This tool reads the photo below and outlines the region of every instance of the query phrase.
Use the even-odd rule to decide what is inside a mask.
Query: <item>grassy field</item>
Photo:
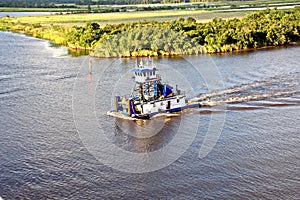
[[[43,26],[46,26],[50,24],[57,25],[68,26],[79,25],[83,25],[87,22],[96,22],[102,25],[109,24],[124,23],[129,22],[149,20],[165,21],[167,20],[178,19],[180,16],[185,18],[190,17],[196,18],[197,22],[205,22],[210,20],[215,17],[222,18],[232,18],[237,17],[237,18],[245,16],[248,12],[244,11],[236,12],[228,12],[206,11],[192,11],[180,10],[176,11],[172,10],[173,11],[148,11],[136,12],[128,13],[130,12],[116,13],[108,13],[86,14],[68,14],[60,15],[38,16],[33,16],[17,17],[12,20],[18,22],[30,24],[35,24],[39,23]]]
[[[207,22],[214,18],[238,18],[243,17],[250,12],[245,10],[233,11],[229,9],[225,12],[218,11],[222,7],[218,8],[195,10],[188,9],[176,10],[164,10],[148,11],[126,12],[97,13],[75,14],[55,14],[47,16],[35,16],[19,17],[15,19],[18,22],[30,24],[41,24],[42,26],[46,26],[50,24],[68,27],[75,25],[83,25],[87,22],[96,22],[101,25],[121,23],[134,22],[148,20],[164,21],[177,19],[181,17],[185,18],[190,17],[196,18],[197,22]],[[293,4],[300,3],[300,0],[257,0],[255,1],[235,1],[211,3],[207,3],[207,5],[234,5],[238,7],[252,6],[267,7],[268,5]],[[51,12],[55,13],[70,12],[74,9],[46,8],[0,8],[0,12]],[[87,10],[86,6],[77,7],[75,10]],[[188,4],[178,4],[181,5],[190,5]],[[138,5],[142,7],[146,5]]]

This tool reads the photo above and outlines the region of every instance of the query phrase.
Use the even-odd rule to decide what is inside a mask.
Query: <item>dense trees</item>
[[[137,56],[160,55],[167,55],[190,54],[195,54],[202,53],[202,47],[192,42],[188,37],[177,32],[169,29],[165,29],[153,27],[142,27],[123,32],[116,35],[110,37],[104,41],[99,43],[95,50],[93,54],[97,56],[108,57],[115,56],[113,57],[130,56]]]
[[[37,37],[53,40],[57,43],[66,45],[72,48],[96,50],[93,55],[98,56],[131,56],[162,55],[187,54],[207,53],[230,52],[236,50],[245,50],[251,48],[257,48],[265,46],[275,46],[287,44],[300,41],[300,9],[287,10],[267,9],[267,10],[254,12],[241,19],[236,18],[227,20],[216,18],[207,23],[197,23],[196,20],[190,17],[186,19],[180,18],[176,20],[162,22],[152,21],[135,22],[123,24],[109,24],[103,27],[96,23],[88,23],[83,27],[75,26],[70,28],[66,28],[58,26],[53,26],[45,28],[38,24],[23,24],[10,21],[9,17],[5,17],[0,20],[0,29],[8,29],[24,31]]]
[[[252,13],[241,19],[231,19],[227,20],[221,19],[214,19],[208,23],[197,23],[195,28],[183,32],[191,37],[195,41],[204,46],[208,53],[223,52],[253,48],[257,48],[265,46],[275,46],[287,44],[290,42],[300,41],[300,12],[296,10],[285,11],[273,9],[275,10],[268,10],[262,11],[257,11]],[[185,30],[186,26],[185,24],[182,29]]]
[[[91,49],[95,46],[93,45],[100,40],[104,30],[100,29],[100,25],[96,23],[88,23],[83,27],[81,27],[75,26],[68,30],[66,35],[67,41],[70,47],[75,48],[80,48]]]
[[[135,26],[144,27],[157,27],[161,30],[150,32],[144,32],[140,34],[148,34],[148,38],[154,43],[158,40],[163,44],[167,45],[163,47],[159,46],[160,52],[153,45],[149,47],[153,52],[153,54],[166,54],[166,52],[172,52],[172,54],[186,54],[204,52],[210,53],[229,52],[236,50],[245,50],[251,48],[257,48],[265,46],[275,46],[287,44],[293,42],[300,41],[300,14],[299,10],[284,11],[275,9],[273,10],[267,9],[269,10],[253,12],[242,19],[236,19],[236,18],[227,20],[215,18],[210,23],[198,23],[192,18],[188,18],[185,20],[182,18],[167,22],[145,22],[131,25],[135,28]],[[172,38],[172,31],[167,31],[166,37],[162,38],[160,33],[163,33],[162,29],[175,31],[191,38],[192,43],[201,45],[201,49],[197,46],[199,51],[187,51],[191,46],[184,46],[180,40],[174,40],[171,42],[165,42],[165,38]],[[118,25],[117,29],[124,34],[122,37],[126,37],[126,25]],[[128,55],[128,51],[123,51],[123,55],[119,48],[114,56]],[[118,43],[115,36],[114,38],[108,42],[112,45],[114,45]],[[172,49],[178,49],[174,51],[167,48],[171,43]],[[134,49],[135,51],[144,49],[142,48]],[[140,29],[135,29],[138,33]],[[127,26],[127,30],[129,30],[128,24]],[[109,46],[107,42],[105,46]],[[103,54],[99,54],[99,56],[103,56]],[[111,53],[105,55],[112,55]],[[178,35],[176,37],[180,38]],[[140,38],[142,43],[142,38]]]

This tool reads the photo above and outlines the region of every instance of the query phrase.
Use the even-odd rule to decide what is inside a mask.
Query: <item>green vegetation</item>
[[[275,9],[271,10],[253,12],[242,19],[235,18],[226,20],[217,18],[207,23],[198,23],[192,18],[173,20],[168,22],[148,22],[133,24],[129,27],[125,25],[115,25],[113,29],[118,33],[120,33],[118,37],[111,36],[108,43],[102,48],[109,52],[109,44],[115,52],[104,55],[108,56],[128,56],[131,51],[130,56],[143,55],[136,53],[144,49],[151,50],[153,55],[183,54],[212,53],[231,52],[237,50],[241,50],[254,49],[266,46],[278,46],[288,44],[291,42],[296,42],[300,40],[300,10],[280,11]],[[151,31],[150,27],[155,27],[166,30],[172,30],[182,34],[191,38],[192,43],[196,43],[203,46],[196,51],[191,47],[189,42],[185,42],[189,45],[184,45],[183,38],[178,36],[172,37],[173,31],[165,31],[167,34],[162,31]],[[144,38],[150,38],[150,45],[141,44],[145,41]],[[96,48],[95,56],[103,56],[102,52]],[[148,36],[146,32],[139,28],[144,26],[144,30],[148,28]],[[132,28],[136,30],[135,36],[132,35]],[[155,44],[159,43],[160,40],[159,49]],[[179,40],[172,40],[177,37]],[[166,45],[172,48],[166,48]],[[146,40],[146,44],[149,42]]]
[[[89,49],[94,50],[93,56],[135,56],[158,55],[167,55],[190,54],[229,52],[239,50],[255,49],[266,46],[278,46],[300,41],[300,9],[285,10],[269,9],[264,11],[257,11],[249,14],[245,17],[240,19],[236,18],[228,19],[215,18],[211,21],[206,23],[200,22],[191,17],[184,18],[168,21],[145,21],[116,24],[107,24],[103,26],[95,22],[89,22],[82,26],[64,26],[53,24],[47,26],[43,23],[37,23],[21,22],[16,18],[5,17],[0,19],[0,29],[6,29],[26,32],[34,36],[52,40],[59,44],[63,44],[75,49]],[[190,43],[187,38],[191,39]]]
[[[151,55],[153,56],[164,55],[164,56],[195,54],[203,53],[204,49],[199,45],[193,42],[185,35],[180,34],[179,32],[168,29],[164,29],[156,27],[150,26],[148,22],[144,24],[140,24],[134,29],[129,29],[128,31],[122,32],[118,34],[110,36],[107,39],[101,40],[96,45],[95,51],[91,54],[100,57],[138,57]]]
[[[258,48],[266,46],[277,46],[287,44],[291,42],[296,42],[300,40],[300,10],[280,11],[275,9],[270,11],[269,9],[265,11],[259,11],[248,14],[244,19],[232,19],[226,20],[213,18],[212,22],[204,24],[196,24],[196,28],[183,27],[183,31],[195,41],[204,46],[208,53],[225,52],[230,52],[236,50],[245,50],[251,48]]]

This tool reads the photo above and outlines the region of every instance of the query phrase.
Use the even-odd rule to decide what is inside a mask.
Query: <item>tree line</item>
[[[266,46],[278,46],[300,41],[300,9],[282,11],[276,9],[254,12],[241,19],[234,18],[226,20],[220,18],[216,18],[207,23],[197,23],[196,20],[190,17],[186,19],[180,18],[179,19],[165,22],[148,21],[133,23],[109,25],[102,28],[88,23],[86,27],[82,27],[76,31],[71,31],[72,34],[76,33],[81,37],[68,37],[68,42],[76,45],[98,50],[96,46],[105,47],[114,46],[115,53],[114,56],[128,56],[129,51],[131,56],[136,55],[136,51],[149,50],[154,54],[183,54],[214,53],[231,52],[237,50],[255,49]],[[198,51],[191,50],[190,44],[198,47]],[[159,42],[160,40],[161,45],[158,49],[154,44]],[[184,45],[187,41],[186,37],[190,38],[189,45]],[[150,39],[150,45],[143,46],[143,42],[149,43]],[[181,36],[174,34],[174,32],[179,33]],[[98,56],[104,56],[100,52]],[[156,31],[151,30],[156,28]],[[78,31],[83,33],[78,34]]]
[[[87,49],[94,50],[93,56],[132,56],[157,55],[167,55],[190,54],[231,52],[237,50],[255,49],[266,46],[278,46],[300,41],[300,10],[296,9],[286,10],[269,9],[262,11],[255,11],[243,18],[239,19],[235,18],[226,20],[219,18],[215,18],[211,21],[206,23],[199,23],[194,19],[190,17],[185,19],[181,18],[174,20],[161,22],[157,21],[147,21],[116,24],[108,24],[102,27],[97,23],[88,23],[83,26],[74,26],[70,28],[54,25],[46,28],[38,24],[25,24],[13,22],[7,17],[1,19],[0,29],[8,29],[25,32],[41,38],[52,40],[59,44],[63,44],[74,49]]]

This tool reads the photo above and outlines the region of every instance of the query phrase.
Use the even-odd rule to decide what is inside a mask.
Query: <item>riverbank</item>
[[[300,13],[299,9],[281,10],[274,9],[272,10],[268,9],[264,11],[248,12],[221,13],[219,16],[226,16],[230,18],[214,18],[216,13],[205,11],[154,12],[145,12],[130,14],[122,13],[112,16],[111,14],[99,15],[94,14],[78,15],[60,15],[25,17],[3,17],[0,21],[0,30],[9,30],[26,33],[36,37],[50,40],[58,44],[65,45],[72,49],[87,50],[91,51],[93,56],[102,57],[114,57],[157,56],[184,55],[204,53],[220,53],[238,51],[246,51],[253,49],[258,49],[267,47],[287,45],[292,42],[300,42]],[[149,20],[155,18],[159,16],[160,20]],[[82,25],[83,21],[88,22]],[[197,16],[194,18],[190,16]],[[162,20],[165,18],[169,20]]]

